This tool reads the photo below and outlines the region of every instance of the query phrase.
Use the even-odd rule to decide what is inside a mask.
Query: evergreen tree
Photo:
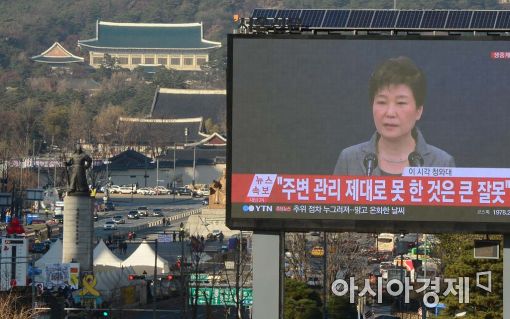
[[[476,259],[473,257],[474,239],[480,239],[480,236],[472,235],[446,234],[448,235],[438,235],[440,242],[438,245],[439,253],[443,252],[442,257],[442,262],[444,266],[444,271],[443,278],[456,279],[457,283],[459,277],[469,277],[469,303],[463,303],[459,302],[459,295],[450,294],[444,298],[444,302],[447,306],[446,313],[446,317],[450,318],[457,313],[466,311],[469,316],[464,318],[491,319],[495,319],[502,318],[503,298],[503,263],[501,257],[499,260],[487,259]],[[477,273],[488,271],[491,273],[491,292],[486,291],[477,286]],[[487,276],[481,276],[480,283],[485,286],[489,285]],[[442,291],[447,287],[443,287]]]

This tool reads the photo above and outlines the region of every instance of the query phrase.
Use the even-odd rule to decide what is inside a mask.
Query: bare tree
[[[223,277],[225,278],[227,285],[227,294],[235,293],[227,298],[223,295],[224,301],[232,299],[235,301],[236,317],[238,319],[244,319],[244,308],[245,300],[243,292],[245,287],[251,287],[251,283],[253,279],[252,268],[252,261],[251,254],[247,251],[246,238],[240,235],[235,251],[229,255],[234,258],[234,273],[230,272],[226,269]]]
[[[70,145],[82,139],[89,140],[89,134],[90,122],[84,109],[82,104],[78,100],[71,105],[69,112],[68,134]]]
[[[309,253],[307,253],[307,242],[306,233],[286,233],[285,240],[286,256],[286,260],[288,264],[288,269],[286,269],[287,273],[294,279],[301,281],[306,282],[311,269],[310,262],[311,257]]]
[[[0,297],[0,319],[33,319],[38,318],[41,313],[41,310],[32,309],[30,305],[22,302],[22,296],[16,293],[12,292],[5,292]]]
[[[118,139],[117,132],[117,126],[119,118],[124,115],[124,110],[119,106],[110,105],[104,109],[95,117],[93,121],[93,135],[96,140],[100,143],[107,144],[111,144]]]
[[[368,261],[367,255],[373,245],[373,239],[367,234],[348,232],[342,233],[327,233],[327,245],[328,249],[327,262],[327,282],[331,283],[336,279],[337,275],[345,277],[345,278],[359,274],[367,273]]]

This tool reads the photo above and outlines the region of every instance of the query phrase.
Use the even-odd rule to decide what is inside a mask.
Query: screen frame
[[[457,233],[510,234],[510,222],[499,222],[425,221],[367,220],[313,219],[283,218],[238,218],[232,216],[232,153],[233,83],[234,72],[233,67],[234,49],[235,39],[265,39],[269,41],[274,39],[297,40],[311,40],[315,41],[326,40],[352,40],[407,41],[411,40],[456,41],[510,41],[504,37],[488,35],[478,37],[454,35],[364,35],[326,34],[316,35],[310,34],[229,34],[227,40],[227,164],[226,175],[227,179],[226,196],[226,225],[231,229],[274,233],[283,231],[296,232],[305,232],[313,230],[330,232],[349,231],[364,233],[379,233],[383,232],[396,233],[408,233],[412,232],[429,233]],[[433,209],[439,211],[451,212],[451,207],[430,206],[423,209]]]

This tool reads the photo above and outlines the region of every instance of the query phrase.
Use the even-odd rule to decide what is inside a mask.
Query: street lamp
[[[174,141],[173,156],[173,178],[172,185],[173,201],[175,201],[175,192],[176,174],[176,144]]]

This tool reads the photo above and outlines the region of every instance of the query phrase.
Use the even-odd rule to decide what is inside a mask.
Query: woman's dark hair
[[[369,83],[370,87],[369,88],[370,99],[373,104],[374,98],[378,91],[391,85],[397,85],[401,84],[409,86],[409,87],[413,93],[417,106],[421,106],[424,105],[426,92],[426,80],[423,71],[415,65],[413,61],[409,58],[401,56],[402,57],[392,58],[379,65],[372,75]]]

